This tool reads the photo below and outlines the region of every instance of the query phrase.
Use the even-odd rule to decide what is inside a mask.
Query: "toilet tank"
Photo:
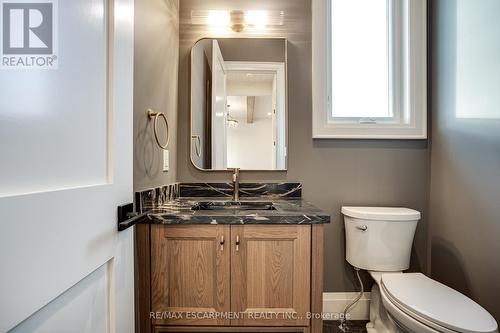
[[[409,268],[411,250],[414,236],[417,224],[421,217],[420,212],[407,208],[385,207],[342,207],[342,212],[344,216],[346,239],[346,260],[353,266],[362,269],[374,271],[401,271]]]

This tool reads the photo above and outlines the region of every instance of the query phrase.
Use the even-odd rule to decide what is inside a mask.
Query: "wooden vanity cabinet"
[[[310,309],[310,226],[302,225],[287,226],[277,225],[245,225],[241,226],[231,226],[231,240],[232,245],[231,260],[231,311],[243,313],[242,317],[232,320],[231,324],[243,326],[307,326],[309,322],[308,318],[303,317]],[[251,314],[264,314],[259,317]]]
[[[230,324],[229,319],[216,317],[216,313],[230,312],[230,251],[229,247],[230,229],[223,225],[170,226],[152,225],[151,240],[151,302],[153,311],[162,313],[159,319],[154,319],[154,324],[181,325],[211,325],[224,326]],[[206,317],[193,316],[198,313],[207,313]],[[172,315],[167,317],[164,313]]]
[[[137,332],[321,332],[321,320],[311,320],[304,315],[309,312],[321,312],[322,302],[322,225],[167,225],[154,224],[138,226],[137,241],[139,287],[136,291],[138,296],[137,323]],[[155,313],[154,319],[145,315],[150,313]],[[149,259],[145,257],[149,245]],[[232,316],[220,316],[221,312]],[[145,283],[149,275],[150,284]],[[199,318],[198,313],[206,313]]]

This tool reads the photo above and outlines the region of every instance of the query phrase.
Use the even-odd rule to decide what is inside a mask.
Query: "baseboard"
[[[323,313],[325,314],[340,315],[344,310],[347,305],[358,296],[358,292],[324,292],[323,295]],[[369,314],[370,292],[365,292],[362,297],[359,301],[350,311],[348,315],[348,319],[353,320],[369,320]]]

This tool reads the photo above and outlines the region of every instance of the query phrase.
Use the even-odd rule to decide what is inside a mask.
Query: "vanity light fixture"
[[[191,12],[191,24],[196,25],[205,25],[216,30],[228,30],[230,29],[235,32],[250,31],[257,31],[262,30],[269,26],[279,26],[284,24],[284,11],[249,10],[243,10],[235,9],[233,10],[195,10]]]
[[[233,10],[230,12],[231,24],[231,29],[235,32],[240,32],[244,30],[245,28],[245,22],[246,24],[245,17],[246,17],[244,12],[240,10]]]

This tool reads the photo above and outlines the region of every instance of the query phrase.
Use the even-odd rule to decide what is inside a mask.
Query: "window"
[[[426,82],[426,0],[313,0],[313,138],[427,139]]]

